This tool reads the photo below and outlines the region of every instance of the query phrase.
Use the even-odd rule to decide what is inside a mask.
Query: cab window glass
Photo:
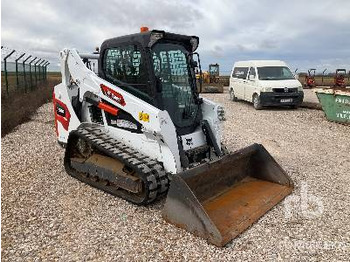
[[[104,65],[106,77],[113,82],[120,85],[123,87],[122,83],[125,83],[143,93],[148,94],[149,91],[147,87],[148,81],[147,71],[144,60],[139,49],[137,45],[125,45],[127,46],[122,46],[108,49],[105,53]]]

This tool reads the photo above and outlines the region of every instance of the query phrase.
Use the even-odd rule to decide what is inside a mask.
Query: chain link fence
[[[12,93],[21,92],[27,93],[34,89],[41,83],[47,80],[47,68],[49,64],[49,61],[30,54],[12,49],[2,46],[1,49],[2,60],[1,61],[1,95],[4,96],[4,95],[8,96]]]

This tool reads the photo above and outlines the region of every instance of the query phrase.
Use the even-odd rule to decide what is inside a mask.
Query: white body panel
[[[252,103],[253,95],[255,94],[259,95],[263,92],[272,92],[272,88],[298,88],[298,91],[302,91],[302,85],[297,79],[279,80],[260,80],[257,68],[259,67],[276,66],[280,66],[289,68],[285,62],[278,60],[253,60],[251,61],[241,61],[235,63],[231,72],[230,81],[230,89],[238,99],[247,101]],[[242,77],[237,77],[233,74],[235,69],[236,68],[242,68]],[[255,78],[250,78],[251,72],[253,70],[255,70]]]
[[[67,143],[68,137],[70,132],[78,128],[81,122],[76,115],[71,103],[73,95],[77,95],[79,90],[79,101],[83,103],[82,117],[82,122],[91,122],[88,110],[84,106],[85,101],[84,96],[93,96],[97,98],[101,98],[114,106],[123,110],[131,114],[133,118],[142,124],[142,133],[135,133],[108,125],[104,120],[104,125],[108,131],[109,135],[140,151],[143,154],[162,162],[166,171],[172,173],[177,173],[182,171],[176,129],[167,111],[162,111],[116,86],[99,77],[85,66],[76,50],[72,50],[64,49],[61,53],[62,83],[56,86],[54,90],[55,98],[65,104],[71,116],[67,130],[63,126],[60,122],[56,120],[58,135],[58,141],[62,143]],[[221,124],[218,118],[217,110],[219,105],[212,102],[206,99],[203,99],[202,109],[203,119],[207,119],[220,148],[221,132]],[[201,128],[197,128],[193,133],[182,136],[182,145],[185,151],[191,149],[207,144],[206,139]],[[125,104],[118,103],[104,94],[101,89],[100,84],[102,84],[119,93],[123,97]],[[139,119],[140,112],[149,114],[149,121],[144,121]],[[103,109],[101,114],[105,120]]]

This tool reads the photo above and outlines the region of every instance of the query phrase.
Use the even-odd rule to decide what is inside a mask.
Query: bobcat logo
[[[194,144],[193,143],[192,138],[187,139],[186,137],[186,145],[190,146]]]

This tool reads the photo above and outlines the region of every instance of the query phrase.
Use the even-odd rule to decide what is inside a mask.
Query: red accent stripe
[[[102,102],[99,102],[98,104],[98,108],[102,109],[107,112],[113,115],[117,115],[119,110],[118,109],[107,104]]]
[[[101,89],[104,94],[121,105],[124,106],[126,105],[125,101],[122,95],[116,91],[109,87],[103,84],[100,84]]]
[[[64,129],[68,131],[69,124],[71,116],[67,106],[62,102],[59,100],[55,98],[55,94],[53,93],[54,114],[55,116],[55,125],[57,137],[59,135],[58,132],[58,125],[57,121],[61,123]],[[57,112],[57,105],[60,105],[65,111],[65,116],[58,115]]]
[[[58,136],[58,130],[56,118],[56,105],[55,94],[53,90],[53,106],[55,121],[54,120],[55,126],[56,135]]]

